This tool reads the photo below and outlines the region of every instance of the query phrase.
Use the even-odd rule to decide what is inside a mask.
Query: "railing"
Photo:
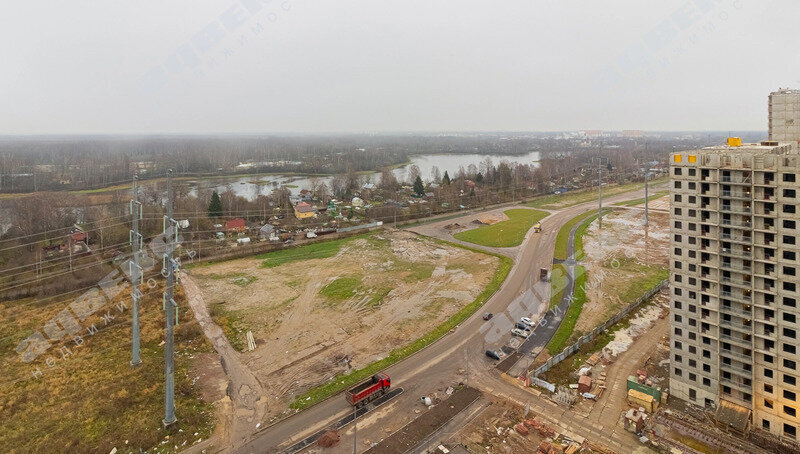
[[[729,371],[734,373],[752,378],[753,372],[737,366],[731,364],[727,364],[723,362],[720,362],[721,369]]]
[[[730,350],[720,349],[720,353],[735,359],[741,362],[749,364],[753,364],[753,357],[749,356]]]
[[[720,377],[720,383],[723,383],[731,385],[739,388],[743,388],[749,390],[753,389],[751,385],[749,385],[745,384],[745,383],[722,377]]]
[[[752,300],[751,296],[740,293],[733,293],[729,291],[721,291],[720,294],[721,297],[731,299],[738,301],[744,301],[748,303]],[[734,310],[736,309],[731,309]]]
[[[737,198],[746,199],[750,199],[751,193],[747,193],[739,191],[736,191],[725,190],[721,191],[721,197]]]
[[[728,219],[721,219],[720,224],[724,225],[749,228],[752,226],[752,223],[748,221],[735,221]]]
[[[752,251],[739,250],[735,251],[731,248],[720,248],[720,253],[723,254],[738,257],[750,258],[752,255]]]
[[[720,208],[721,211],[729,212],[739,214],[746,214],[748,215],[752,213],[751,208],[751,207],[734,207],[727,205],[722,205]]]
[[[736,337],[729,335],[724,334],[720,334],[719,338],[721,339],[719,340],[724,340],[736,343],[742,344],[746,346],[752,346],[753,343],[751,338],[751,340],[744,339],[740,337]]]
[[[719,307],[719,311],[739,316],[741,317],[752,318],[752,311],[745,311],[741,309],[738,309],[721,305]]]
[[[750,287],[752,283],[743,279],[734,279],[728,276],[723,276],[721,279],[722,282],[729,283],[740,286],[746,287]]]
[[[721,268],[736,271],[745,271],[749,272],[751,271],[751,267],[750,266],[738,265],[733,265],[729,263],[724,263],[724,261],[721,265]]]

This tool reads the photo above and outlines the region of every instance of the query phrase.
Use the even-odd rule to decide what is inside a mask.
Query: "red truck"
[[[376,397],[385,394],[391,386],[391,381],[388,375],[382,373],[378,373],[366,381],[346,391],[345,395],[348,402],[355,407],[361,407]]]

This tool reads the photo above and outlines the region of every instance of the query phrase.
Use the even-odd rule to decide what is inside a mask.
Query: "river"
[[[236,194],[252,201],[260,195],[269,195],[276,187],[285,186],[295,195],[303,189],[308,189],[311,185],[311,179],[306,176],[278,175],[262,175],[226,178],[214,178],[194,180],[189,182],[191,195],[196,195],[198,190],[215,190],[220,193],[226,191],[229,185]],[[522,164],[536,164],[539,159],[539,153],[534,151],[524,155],[494,155],[472,154],[427,154],[411,156],[409,165],[398,168],[393,171],[399,181],[405,181],[408,174],[408,168],[412,165],[418,166],[423,180],[430,181],[433,168],[438,167],[442,176],[446,170],[451,178],[455,177],[461,165],[466,169],[469,165],[473,164],[480,169],[487,157],[491,159],[494,166],[503,161]],[[369,180],[376,184],[380,182],[380,173],[368,175]],[[331,176],[326,176],[318,177],[320,182],[324,182],[330,186]]]

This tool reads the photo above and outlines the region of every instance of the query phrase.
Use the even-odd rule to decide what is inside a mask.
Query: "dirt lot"
[[[244,333],[252,329],[257,345],[256,351],[244,353],[244,361],[260,380],[267,395],[274,396],[274,403],[269,405],[267,421],[285,412],[295,395],[349,368],[359,368],[385,355],[391,350],[428,332],[475,298],[491,279],[499,263],[497,258],[437,243],[410,233],[381,231],[346,241],[335,256],[294,260],[275,267],[262,267],[263,259],[247,258],[195,268],[191,272],[212,311],[229,322],[232,345],[245,349]]]
[[[587,271],[587,300],[575,328],[575,333],[585,333],[604,321],[668,275],[669,239],[669,215],[664,213],[651,213],[649,229],[643,227],[643,212],[639,210],[616,209],[613,213],[603,216],[603,227],[601,231],[596,220],[587,228],[583,241],[583,248],[585,255],[582,262]]]
[[[537,421],[533,413],[525,414],[525,408],[519,406],[504,399],[496,398],[483,412],[467,424],[446,443],[449,447],[464,446],[471,453],[536,453],[541,445],[545,440],[554,446],[562,447],[561,441],[552,441],[553,429],[560,429],[556,427],[551,427]]]

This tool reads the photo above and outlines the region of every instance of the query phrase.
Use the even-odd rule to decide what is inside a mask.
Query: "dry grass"
[[[49,318],[69,305],[73,300],[57,299],[38,304],[31,300],[7,302],[0,305],[0,336],[3,340],[0,351],[0,366],[4,372],[0,390],[0,447],[9,452],[109,452],[115,447],[124,451],[172,452],[209,436],[214,426],[213,406],[201,400],[188,372],[194,353],[211,351],[179,290],[177,297],[181,310],[179,325],[176,329],[175,389],[178,424],[168,432],[160,428],[163,416],[164,382],[163,347],[159,345],[163,337],[163,313],[161,309],[161,288],[146,291],[140,314],[141,328],[142,365],[135,369],[130,366],[130,304],[122,313],[114,306],[124,298],[120,295],[95,314],[108,313],[116,318],[106,326],[100,315],[94,315],[82,323],[83,345],[78,347],[71,339],[63,344],[73,354],[63,358],[57,344],[30,364],[23,363],[14,350],[19,341],[35,330],[39,330]],[[94,324],[100,331],[90,336],[85,328]],[[31,373],[38,368],[43,374],[36,380]],[[48,367],[46,360],[50,356],[55,359],[54,367]],[[162,444],[168,434],[169,441]]]

